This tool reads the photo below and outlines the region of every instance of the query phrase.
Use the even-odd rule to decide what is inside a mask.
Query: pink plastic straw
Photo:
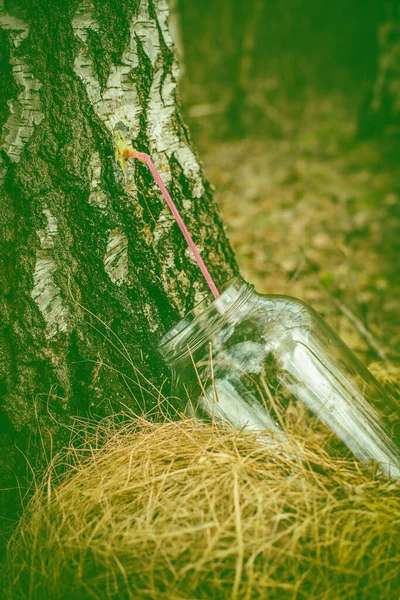
[[[149,155],[133,150],[126,150],[124,154],[124,158],[136,158],[147,164],[150,171],[169,207],[192,253],[215,299],[217,299],[220,295],[206,266],[177,208],[170,195],[157,170]]]

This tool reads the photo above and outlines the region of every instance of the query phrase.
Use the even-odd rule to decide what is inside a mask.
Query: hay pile
[[[11,587],[10,598],[39,600],[124,599],[146,600],[255,599],[393,599],[399,592],[400,495],[398,485],[362,471],[354,461],[334,459],[308,441],[293,438],[286,449],[262,446],[254,435],[188,421],[157,424],[136,420],[118,432],[109,433],[100,445],[94,437],[78,451],[70,451],[65,474],[58,475],[59,465],[50,471],[45,483],[32,500],[10,545],[9,552]],[[297,464],[287,457],[295,451],[303,462]]]

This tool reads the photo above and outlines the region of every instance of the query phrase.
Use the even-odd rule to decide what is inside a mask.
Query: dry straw
[[[110,421],[102,425],[82,443],[79,450],[70,450],[60,469],[60,457],[49,471],[46,480],[29,505],[9,548],[11,598],[43,600],[118,599],[147,600],[302,599],[323,600],[396,598],[399,592],[400,499],[398,485],[365,472],[351,459],[334,459],[314,442],[294,436],[284,446],[266,446],[253,434],[187,420],[155,424],[137,418],[117,430]],[[290,457],[295,453],[302,460],[295,462]]]

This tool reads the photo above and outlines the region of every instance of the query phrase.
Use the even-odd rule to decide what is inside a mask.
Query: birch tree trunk
[[[34,466],[63,441],[64,427],[72,415],[104,415],[122,410],[127,405],[139,412],[157,407],[157,391],[169,376],[155,350],[160,337],[205,294],[205,285],[180,233],[144,164],[130,162],[125,176],[114,155],[113,134],[119,130],[137,149],[150,154],[184,217],[218,286],[234,274],[236,267],[220,218],[180,113],[176,92],[178,69],[167,25],[168,12],[165,0],[0,0],[1,77],[0,96],[0,209],[3,265],[0,271],[1,350],[0,488],[15,488],[2,495],[2,516],[17,502],[16,477],[24,488],[25,454]]]

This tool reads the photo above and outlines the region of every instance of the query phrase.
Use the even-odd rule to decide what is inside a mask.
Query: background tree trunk
[[[382,4],[382,18],[377,30],[378,51],[375,80],[365,99],[361,104],[359,117],[358,132],[361,137],[367,137],[386,132],[398,136],[400,129],[400,5],[399,0],[390,0]]]
[[[215,205],[180,114],[176,91],[178,70],[167,25],[167,6],[165,0],[26,0],[5,2],[0,1],[1,78],[0,95],[1,158],[0,163],[2,256],[0,309],[2,329],[1,359],[0,488],[13,488],[2,494],[1,516],[6,516],[17,501],[17,473],[21,487],[26,466],[24,455],[35,465],[64,441],[62,423],[69,422],[71,415],[106,415],[129,405],[139,411],[155,408],[159,399],[151,386],[161,387],[168,376],[155,348],[165,331],[203,297],[206,290],[201,275],[186,250],[185,243],[144,164],[130,162],[125,176],[114,156],[113,131],[120,130],[136,149],[149,152],[173,195],[218,286],[237,270]]]

